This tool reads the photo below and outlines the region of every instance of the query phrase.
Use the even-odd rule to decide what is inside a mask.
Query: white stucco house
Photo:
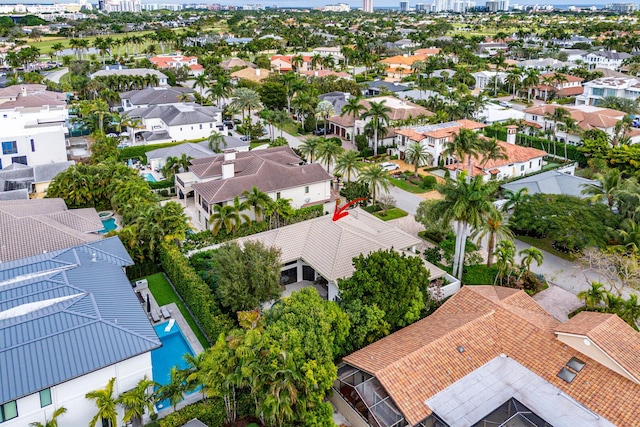
[[[187,101],[193,101],[193,89],[178,87],[150,87],[139,90],[134,90],[120,93],[121,103],[122,110],[126,112],[135,109],[148,107],[156,105],[163,105],[178,104]]]
[[[576,105],[591,105],[596,106],[606,97],[616,97],[637,100],[640,96],[640,78],[631,77],[603,77],[585,83],[583,94],[576,98]]]
[[[239,196],[243,201],[242,192],[246,190],[250,191],[254,186],[274,199],[291,199],[291,207],[298,208],[315,205],[324,205],[326,210],[332,209],[335,198],[332,196],[331,187],[332,176],[318,163],[305,164],[293,151],[289,146],[284,146],[238,153],[233,149],[226,150],[223,154],[192,160],[188,172],[176,174],[176,193],[186,195],[193,193],[197,212],[197,218],[192,218],[192,223],[202,229],[210,228],[209,219],[214,210],[213,205],[233,203],[234,197]],[[185,197],[185,206],[188,203]],[[246,213],[251,216],[251,212]]]
[[[503,72],[487,71],[480,71],[471,74],[475,79],[475,89],[483,90],[489,85],[490,81],[497,76],[498,83],[502,84],[506,79],[507,73]]]
[[[583,60],[588,66],[590,70],[601,68],[612,70],[617,70],[621,67],[624,60],[632,57],[630,54],[623,52],[617,52],[614,50],[610,51],[600,50],[601,51],[591,52],[582,56]]]
[[[0,128],[2,132],[0,139],[0,170],[14,163],[31,166],[67,162],[65,135],[68,131],[66,124],[69,118],[66,101],[63,94],[47,91],[44,85],[17,85],[0,90],[0,97],[5,102],[0,102]]]
[[[113,237],[73,247],[49,252],[0,264],[0,340],[3,344],[0,348],[0,421],[4,427],[23,427],[36,422],[45,423],[57,408],[65,407],[68,411],[57,420],[60,427],[87,426],[97,411],[95,403],[85,398],[86,393],[105,388],[110,378],[115,378],[114,397],[134,387],[144,378],[152,379],[151,351],[162,345],[133,291],[123,268],[134,264],[119,239]],[[118,406],[117,427],[123,426],[123,410]]]

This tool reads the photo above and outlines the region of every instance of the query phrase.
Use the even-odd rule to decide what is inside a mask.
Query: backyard
[[[210,345],[208,341],[196,323],[187,309],[184,303],[177,294],[163,273],[157,273],[146,277],[149,287],[149,289],[159,306],[166,305],[172,303],[176,303],[181,313],[184,317],[192,330],[204,348],[208,348]]]

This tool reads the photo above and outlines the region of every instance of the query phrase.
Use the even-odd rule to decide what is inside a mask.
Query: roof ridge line
[[[160,343],[160,340],[154,341],[144,336],[139,333],[123,327],[117,323],[112,323],[100,315],[100,318],[96,321],[111,327],[122,331],[135,336],[148,342],[155,344]],[[116,320],[117,322],[117,318],[113,318]]]

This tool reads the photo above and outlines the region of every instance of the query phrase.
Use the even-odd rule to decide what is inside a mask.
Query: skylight
[[[577,375],[577,373],[571,371],[565,367],[563,367],[558,374],[558,378],[559,377],[568,383],[570,383],[574,380]]]

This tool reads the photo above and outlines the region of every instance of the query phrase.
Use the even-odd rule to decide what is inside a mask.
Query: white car
[[[399,165],[389,162],[382,162],[384,163],[380,163],[379,165],[383,170],[388,171],[398,170],[399,169]]]

